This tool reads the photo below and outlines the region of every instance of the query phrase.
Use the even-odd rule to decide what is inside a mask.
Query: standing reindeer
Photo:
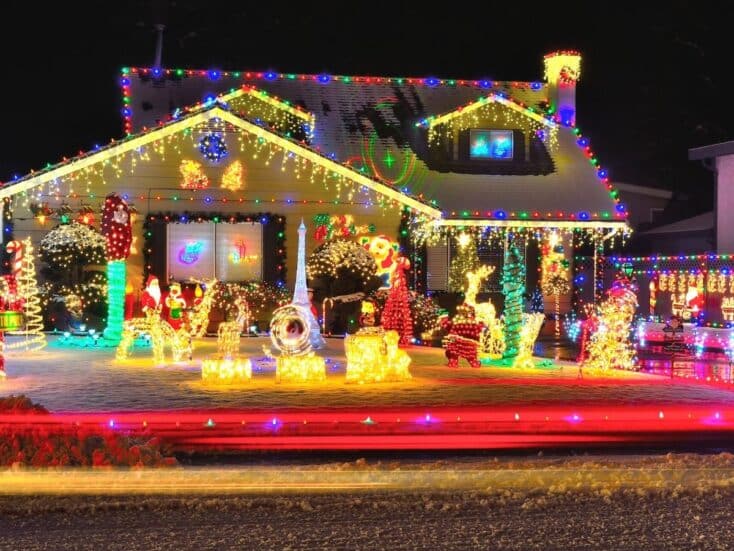
[[[466,274],[468,284],[466,289],[464,302],[474,308],[476,319],[485,325],[485,330],[481,337],[481,348],[483,352],[494,357],[500,357],[504,351],[505,347],[504,336],[504,325],[502,320],[496,318],[496,311],[491,301],[477,303],[476,298],[482,281],[491,275],[495,270],[494,266],[483,265],[474,271]]]

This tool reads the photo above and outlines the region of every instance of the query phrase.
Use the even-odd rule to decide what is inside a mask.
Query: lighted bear
[[[372,237],[362,237],[360,242],[365,249],[369,252],[376,262],[377,267],[377,271],[376,275],[384,282],[381,288],[389,288],[392,275],[396,268],[398,263],[399,251],[399,245],[384,234]]]

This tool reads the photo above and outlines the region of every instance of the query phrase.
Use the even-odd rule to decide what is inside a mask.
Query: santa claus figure
[[[144,313],[146,313],[150,310],[154,311],[159,308],[161,301],[161,292],[158,278],[153,275],[149,275],[146,283],[146,287],[141,297],[141,306]]]
[[[174,281],[170,286],[169,293],[166,298],[165,303],[169,311],[168,317],[167,321],[175,331],[181,328],[183,324],[183,313],[187,305],[186,300],[183,298],[180,284]]]
[[[445,318],[441,321],[442,328],[448,332],[444,340],[445,354],[448,360],[448,367],[457,368],[460,359],[465,358],[473,368],[479,368],[481,364],[479,360],[480,342],[481,335],[485,328],[484,324],[476,320],[474,307],[463,303],[457,307],[457,312],[453,319]]]

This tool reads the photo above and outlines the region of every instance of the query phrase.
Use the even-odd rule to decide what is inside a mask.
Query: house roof
[[[695,216],[651,229],[640,233],[642,235],[668,234],[690,232],[714,230],[714,212],[710,211]]]
[[[546,116],[548,86],[541,82],[498,82],[486,80],[453,80],[287,74],[283,73],[230,72],[133,68],[124,70],[122,80],[125,124],[128,131],[155,124],[176,109],[246,85],[255,85],[280,101],[314,115],[312,147],[328,157],[353,167],[406,193],[421,197],[440,208],[444,219],[482,224],[501,225],[527,221],[543,225],[600,225],[616,227],[625,225],[626,214],[609,183],[606,171],[600,168],[587,140],[577,129],[558,125]],[[422,121],[459,111],[490,95],[496,101],[558,127],[556,150],[552,152],[551,168],[543,174],[496,174],[460,173],[431,166],[420,146],[427,130],[419,126]]]
[[[228,111],[218,102],[209,102],[189,108],[187,113],[119,141],[113,141],[108,145],[68,159],[39,171],[34,172],[6,184],[0,190],[0,199],[12,196],[114,157],[139,148],[168,136],[214,119],[220,119],[243,131],[253,134],[289,151],[349,180],[362,187],[367,188],[392,200],[397,201],[434,219],[440,217],[440,212],[432,206],[390,186],[368,177],[351,167],[337,162],[304,143],[289,138]],[[250,92],[242,90],[235,93],[240,96]],[[312,120],[307,114],[304,120]],[[283,110],[293,115],[287,108]]]
[[[701,147],[693,148],[688,150],[689,155],[688,156],[689,160],[700,160],[734,154],[734,140]]]

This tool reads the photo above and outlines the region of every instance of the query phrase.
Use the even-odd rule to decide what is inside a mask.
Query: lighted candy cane
[[[25,253],[22,242],[15,240],[8,242],[6,247],[6,251],[11,254],[14,254],[14,259],[12,265],[12,274],[17,284],[23,264]]]

